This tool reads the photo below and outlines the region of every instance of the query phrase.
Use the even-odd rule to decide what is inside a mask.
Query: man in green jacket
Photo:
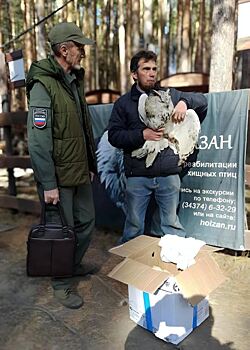
[[[94,208],[91,184],[93,176],[96,172],[95,149],[89,114],[84,94],[84,71],[80,64],[81,59],[85,57],[84,46],[94,44],[92,40],[85,37],[79,28],[73,23],[62,22],[53,27],[49,34],[49,39],[53,54],[46,59],[32,63],[27,78],[27,95],[29,103],[29,109],[27,126],[28,132],[28,146],[40,200],[54,205],[47,206],[47,215],[53,223],[59,219],[55,206],[59,200],[63,210],[68,224],[74,227],[78,241],[75,258],[74,267],[75,276],[84,273],[81,261],[89,245],[94,224]],[[64,306],[75,309],[82,306],[83,300],[72,288],[72,278],[52,278],[52,284],[54,295]]]

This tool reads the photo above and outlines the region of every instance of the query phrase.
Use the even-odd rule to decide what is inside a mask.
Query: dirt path
[[[227,277],[226,282],[210,295],[211,316],[177,347],[157,339],[152,334],[137,326],[128,318],[127,291],[126,286],[107,277],[108,273],[121,259],[108,253],[108,249],[114,245],[118,238],[118,233],[101,230],[95,230],[94,237],[85,259],[86,264],[96,266],[98,271],[93,275],[76,280],[79,292],[84,296],[84,306],[79,310],[72,311],[61,306],[53,299],[49,278],[27,278],[25,269],[26,249],[26,240],[29,229],[32,223],[37,223],[38,219],[32,215],[14,214],[8,210],[0,210],[0,225],[15,226],[12,230],[0,232],[0,271],[1,275],[0,284],[0,350],[81,350],[120,350],[124,349],[136,350],[180,349],[185,350],[249,350],[250,332],[250,258],[241,256],[237,257],[223,253],[213,253],[215,258]]]

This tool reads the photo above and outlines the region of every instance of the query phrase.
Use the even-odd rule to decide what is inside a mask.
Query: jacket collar
[[[131,91],[131,99],[135,101],[138,101],[140,96],[141,96],[142,93],[137,89],[137,85],[135,82],[132,86]]]

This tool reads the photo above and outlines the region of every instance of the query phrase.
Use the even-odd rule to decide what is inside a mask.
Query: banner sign
[[[182,184],[180,196],[179,218],[189,236],[203,240],[208,244],[239,250],[244,250],[245,210],[244,181],[248,106],[249,89],[207,94],[208,102],[208,113],[202,124],[199,140],[196,151],[185,162],[182,175]],[[106,198],[112,198],[113,203],[121,205],[122,192],[124,189],[121,160],[122,154],[108,143],[106,129],[113,104],[103,105],[89,106],[97,145],[101,145],[97,151],[102,189],[105,193]],[[116,212],[116,220],[120,214],[122,219],[118,222],[124,223],[124,209]],[[110,217],[110,225],[114,217],[112,212],[106,213],[104,218]],[[102,195],[96,193],[99,203]],[[103,203],[100,215],[104,213]],[[110,206],[107,201],[106,209]],[[114,201],[115,196],[120,199]],[[153,231],[158,231],[156,226]],[[99,215],[97,211],[97,220]]]
[[[248,105],[249,90],[239,90],[237,91],[208,94],[208,113],[202,125],[197,152],[194,159],[189,159],[185,164],[182,182],[179,217],[189,236],[203,240],[208,244],[240,250],[244,249],[245,203],[244,189],[245,185],[245,163]]]

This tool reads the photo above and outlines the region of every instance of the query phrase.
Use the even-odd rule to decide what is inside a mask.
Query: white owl
[[[139,99],[138,108],[139,116],[142,121],[147,127],[155,130],[164,127],[164,135],[162,139],[158,141],[151,141],[147,140],[142,147],[132,152],[132,157],[142,158],[146,156],[146,167],[150,167],[153,163],[158,153],[169,146],[174,152],[174,153],[179,155],[179,165],[183,163],[186,158],[192,153],[198,140],[198,136],[200,131],[200,121],[195,111],[191,109],[187,110],[185,119],[180,123],[177,124],[172,121],[172,115],[174,111],[174,107],[168,90],[166,91],[161,90],[159,91],[153,90],[149,96],[146,94],[142,94]]]

